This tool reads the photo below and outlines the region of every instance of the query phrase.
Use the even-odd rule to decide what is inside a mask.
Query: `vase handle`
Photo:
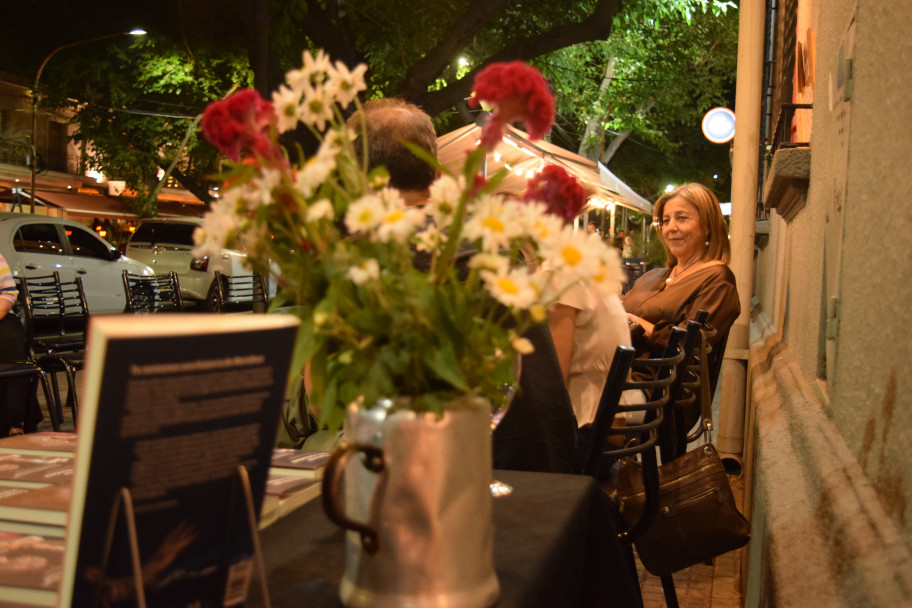
[[[370,472],[379,473],[384,469],[383,453],[382,449],[366,444],[343,442],[332,453],[327,462],[322,483],[322,498],[324,510],[331,521],[343,528],[359,532],[363,549],[370,555],[374,555],[379,548],[379,541],[377,532],[367,524],[354,521],[347,516],[338,502],[344,470],[349,459],[356,453],[364,453],[363,464]]]

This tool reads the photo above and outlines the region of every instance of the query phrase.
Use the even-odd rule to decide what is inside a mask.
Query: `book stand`
[[[101,575],[92,605],[96,607],[101,606],[108,563],[116,529],[117,520],[122,506],[129,540],[134,589],[138,608],[146,608],[142,567],[139,553],[137,533],[132,498],[128,488],[123,487],[115,497],[104,545],[101,563]],[[265,569],[248,473],[244,465],[239,465],[237,472],[242,486],[251,534],[251,539],[258,575],[261,581],[261,598],[264,608],[271,608]]]

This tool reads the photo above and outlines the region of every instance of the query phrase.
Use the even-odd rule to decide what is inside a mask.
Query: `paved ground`
[[[741,595],[740,554],[745,548],[716,558],[711,566],[700,564],[674,574],[675,585],[680,608],[743,608],[743,599]],[[639,570],[639,578],[644,601],[644,608],[666,608],[660,579],[650,574],[640,565]],[[733,489],[739,504],[743,496],[742,478],[731,478]],[[64,411],[63,431],[73,431],[72,411]],[[39,426],[39,430],[53,430],[45,410],[45,418]],[[39,390],[39,399],[44,409],[44,402]]]

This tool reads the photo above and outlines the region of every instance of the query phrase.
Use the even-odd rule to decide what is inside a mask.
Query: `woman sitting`
[[[644,330],[643,339],[635,345],[640,352],[648,352],[651,357],[662,356],[673,326],[682,326],[700,310],[708,312],[708,323],[717,331],[709,340],[715,356],[719,355],[717,347],[724,342],[730,328],[740,313],[740,305],[734,275],[726,265],[731,258],[727,227],[717,199],[706,187],[695,183],[680,186],[660,197],[654,208],[654,219],[660,226],[659,237],[667,256],[667,268],[658,268],[645,273],[622,298],[629,321],[638,323]]]

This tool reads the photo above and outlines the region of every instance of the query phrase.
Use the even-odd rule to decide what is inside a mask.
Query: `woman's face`
[[[705,248],[703,232],[696,207],[677,196],[665,202],[662,218],[662,236],[670,251],[677,259],[679,263],[685,263],[697,255],[702,255]]]

